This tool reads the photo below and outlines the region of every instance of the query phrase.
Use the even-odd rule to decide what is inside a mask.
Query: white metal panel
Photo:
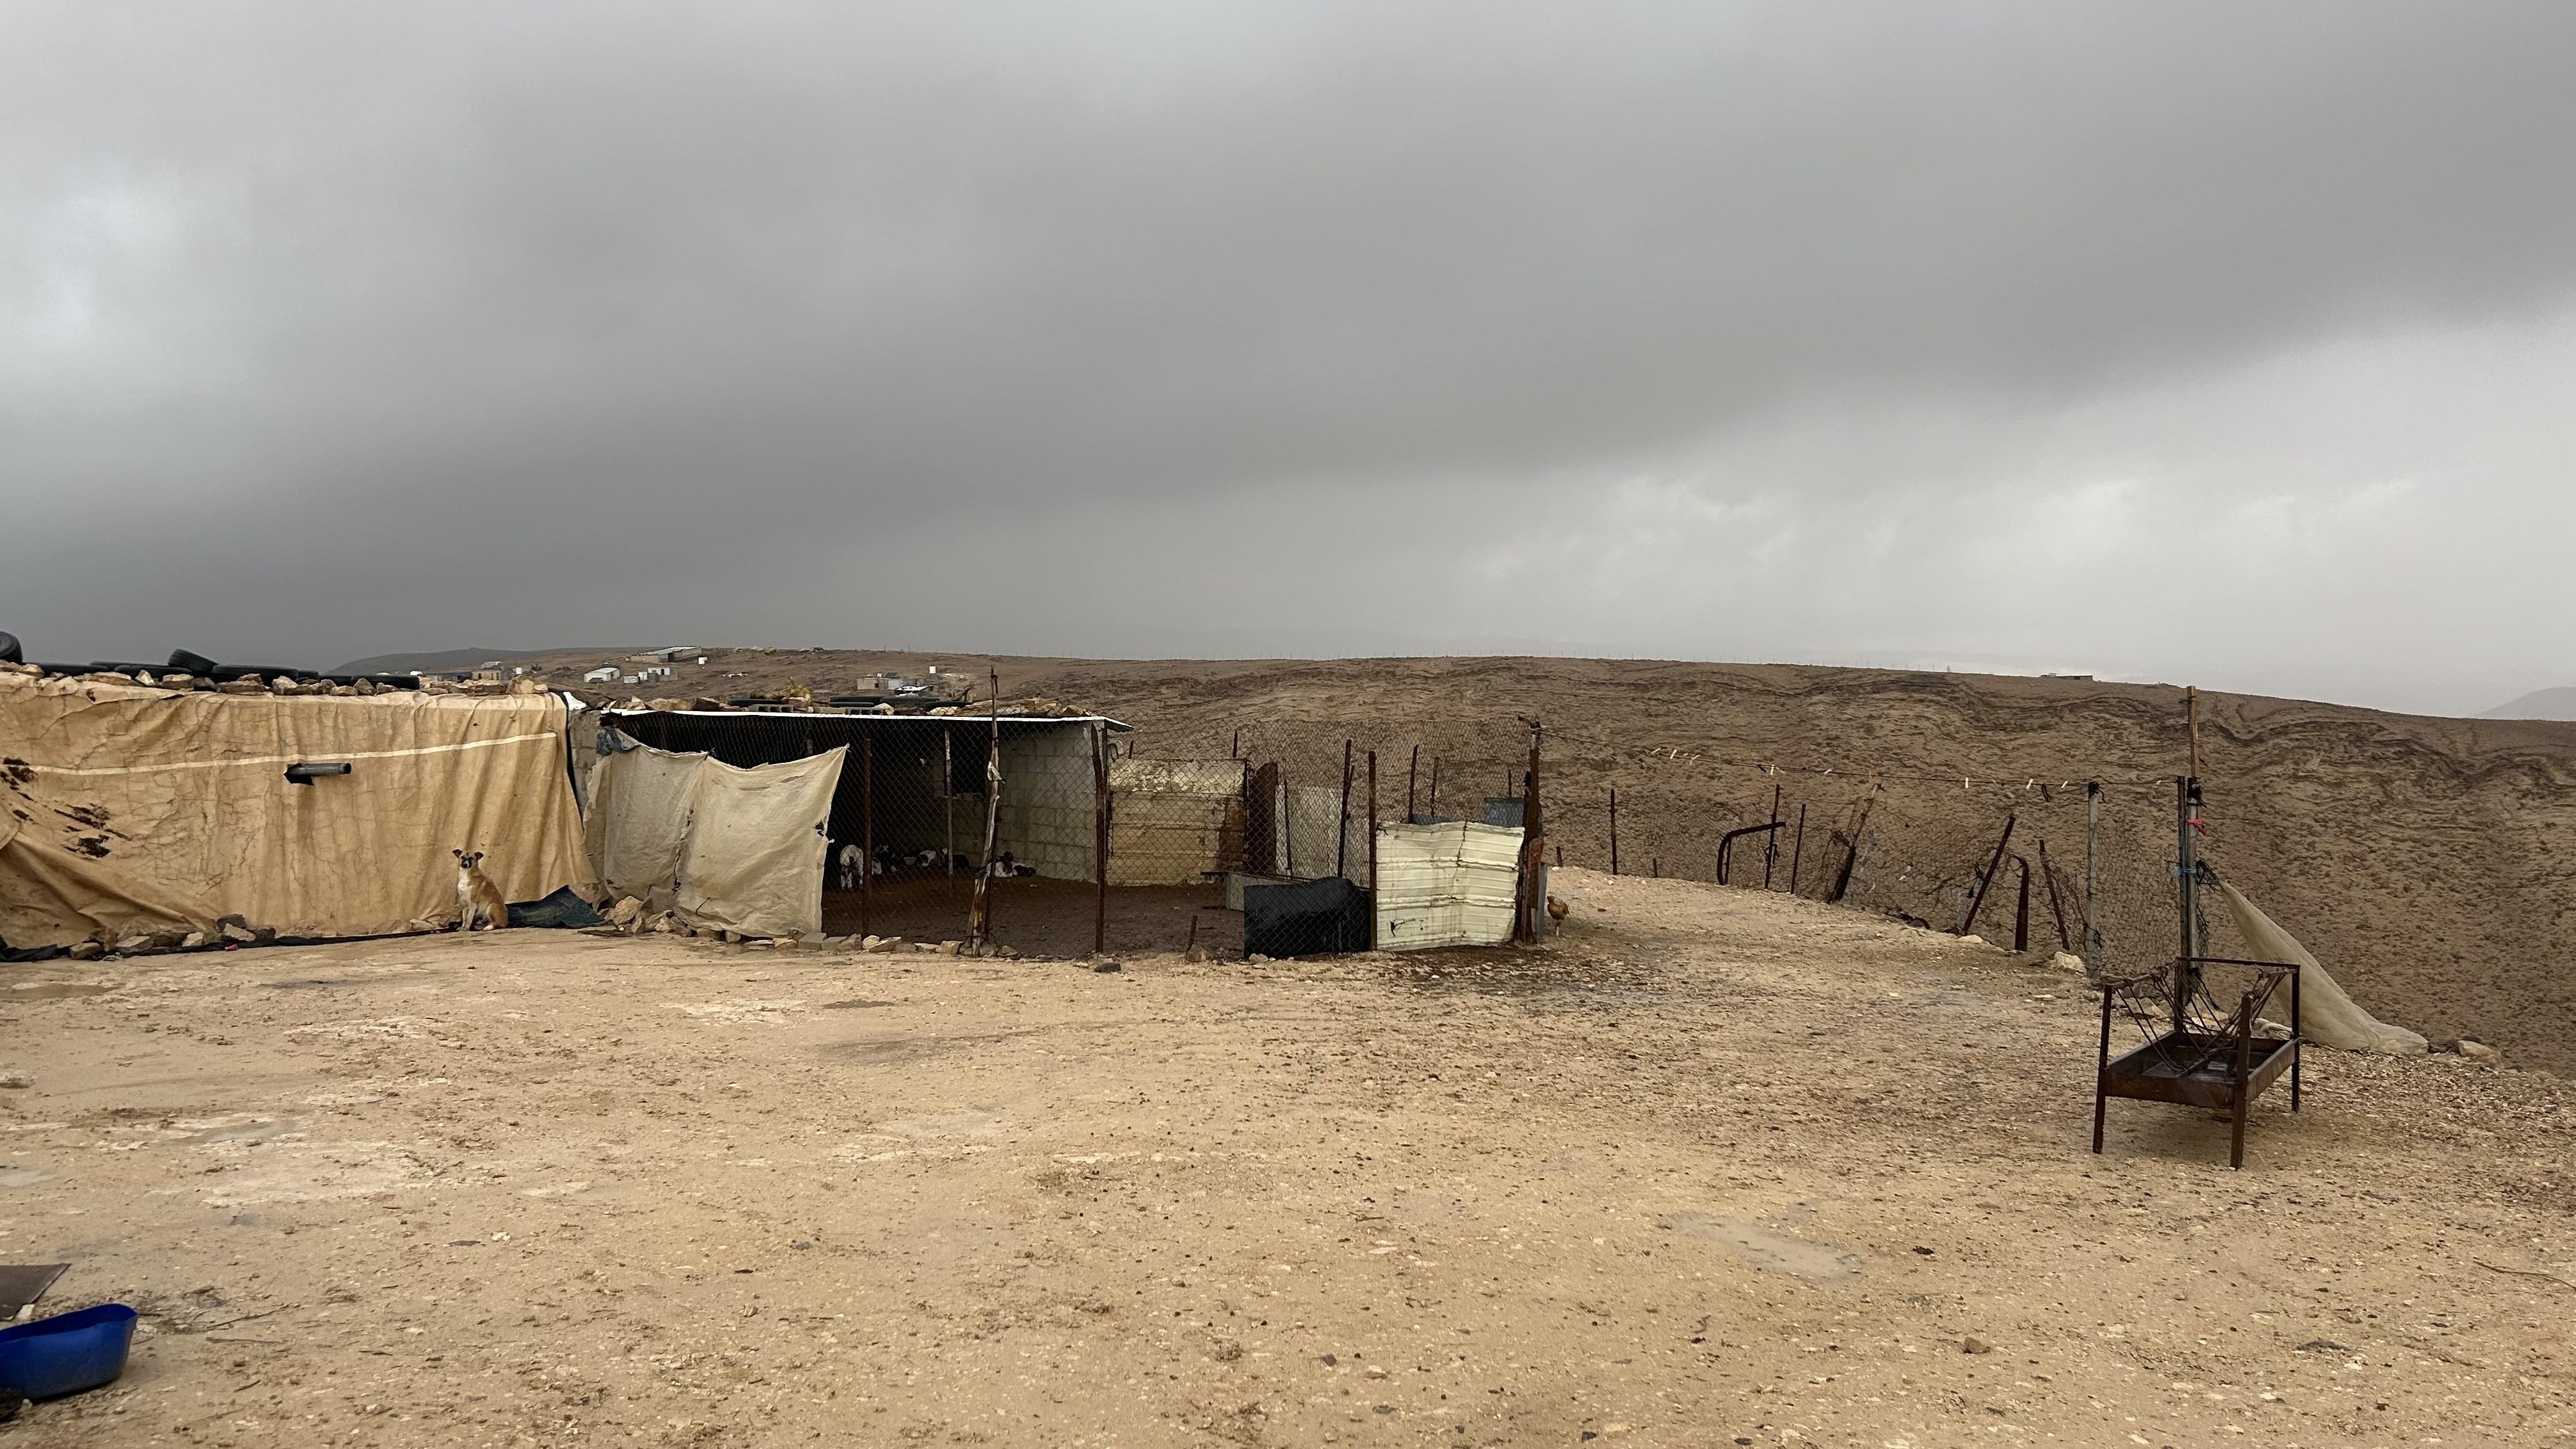
[[[1496,945],[1510,941],[1521,831],[1466,821],[1431,825],[1385,825],[1378,833],[1379,877],[1375,899],[1379,949],[1401,951],[1456,945]]]

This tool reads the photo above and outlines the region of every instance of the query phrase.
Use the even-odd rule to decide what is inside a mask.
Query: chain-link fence
[[[2179,947],[2175,786],[2171,779],[1947,779],[1778,768],[1716,760],[1676,747],[1644,748],[1574,733],[1566,750],[1542,754],[1547,843],[1553,863],[1799,894],[2026,951],[2067,951],[2112,974],[2145,971],[2169,961]],[[1445,728],[1446,748],[1436,751],[1393,732],[1337,734],[1288,721],[1183,737],[1145,735],[1128,747],[1159,752],[1234,751],[1281,775],[1286,813],[1311,842],[1350,843],[1331,860],[1297,849],[1289,875],[1367,880],[1364,825],[1335,826],[1364,816],[1366,760],[1378,759],[1379,819],[1468,819],[1517,824],[1527,766],[1528,723],[1503,717]],[[1354,782],[1344,816],[1340,751],[1352,750]]]
[[[1201,737],[1145,736],[1093,717],[667,711],[620,715],[620,727],[646,743],[753,766],[844,745],[850,750],[834,800],[824,905],[826,931],[936,941],[984,938],[1039,955],[1200,948],[1212,954],[1281,956],[1368,948],[1380,824],[1463,820],[1518,827],[1527,802],[1530,724],[1506,717],[1451,727],[1443,750],[1389,732],[1343,735],[1286,721]],[[2112,973],[2149,970],[2177,952],[2176,817],[2172,782],[1887,778],[1731,764],[1666,746],[1603,765],[1604,741],[1583,739],[1564,767],[1539,761],[1551,863],[1797,894],[2029,951],[2069,951]]]

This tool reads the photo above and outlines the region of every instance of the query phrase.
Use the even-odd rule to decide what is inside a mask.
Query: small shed
[[[1202,884],[1222,873],[1243,869],[1248,769],[1244,760],[1179,760],[1126,758],[1110,762],[1111,815],[1109,884],[1123,886]]]
[[[987,754],[998,730],[1001,786],[994,853],[1045,878],[1093,881],[1098,805],[1094,734],[1129,730],[1124,722],[1092,714],[905,714],[826,710],[613,709],[602,712],[603,723],[642,743],[670,752],[704,753],[727,765],[745,769],[802,759],[846,746],[848,755],[833,793],[827,835],[838,844],[865,840],[895,861],[962,857],[967,869],[983,867]]]

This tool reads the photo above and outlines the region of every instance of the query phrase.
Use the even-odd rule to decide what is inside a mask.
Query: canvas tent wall
[[[830,805],[844,768],[845,746],[793,761],[741,769],[700,753],[668,753],[620,739],[595,774],[595,802],[586,829],[600,877],[610,892],[642,900],[652,909],[674,909],[694,926],[772,937],[819,931]]]
[[[555,696],[433,696],[407,691],[349,697],[191,692],[0,673],[0,939],[19,949],[127,933],[204,930],[230,915],[290,937],[395,933],[454,916],[454,848],[475,849],[507,898],[526,901],[590,883],[567,763],[564,702]],[[291,763],[349,763],[350,773],[296,785],[284,773]]]

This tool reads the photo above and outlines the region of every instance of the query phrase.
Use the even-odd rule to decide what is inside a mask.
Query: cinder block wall
[[[996,849],[1034,867],[1042,877],[1084,881],[1094,880],[1096,805],[1093,753],[1088,725],[1005,733],[1001,746],[1002,787]]]

